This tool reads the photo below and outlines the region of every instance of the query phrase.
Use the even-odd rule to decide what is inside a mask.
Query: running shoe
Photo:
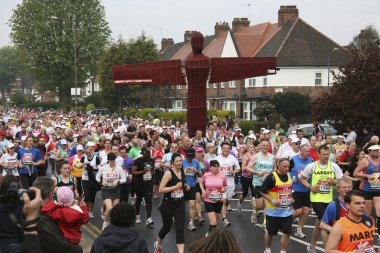
[[[266,233],[267,232],[266,223],[266,219],[264,219],[262,226],[262,231]]]
[[[206,237],[208,237],[209,233],[208,231],[205,236]]]
[[[230,204],[226,207],[226,209],[228,212],[233,210],[232,209],[232,208]]]
[[[306,236],[300,228],[297,228],[295,235],[297,237],[301,238],[302,239],[306,238]]]
[[[93,212],[88,212],[88,215],[90,219],[94,219],[94,217]]]
[[[154,243],[154,253],[162,253],[162,251],[161,244],[160,246],[156,240]]]
[[[152,226],[154,223],[153,219],[151,217],[147,219],[146,222],[146,226]]]
[[[227,227],[232,225],[231,224],[228,220],[229,219],[224,219],[223,223],[223,227]]]
[[[192,231],[196,231],[196,226],[195,228],[194,222],[189,222],[188,227],[189,230]]]
[[[143,198],[141,203],[143,203],[141,204],[145,206],[146,205],[145,198]]]
[[[104,220],[105,220],[105,213],[103,205],[101,208],[101,219]]]
[[[102,228],[102,232],[110,223],[106,221],[103,221]]]
[[[293,224],[298,224],[299,222],[299,218],[295,218],[294,220],[293,218]]]
[[[262,210],[258,210],[257,212],[256,210],[257,216],[261,216],[262,213],[263,215],[264,211]]]
[[[141,224],[141,222],[140,215],[136,215],[136,224]]]
[[[205,219],[201,216],[199,217],[198,218],[199,224],[203,224],[205,221]]]
[[[268,251],[267,249],[263,252],[266,253],[271,253],[273,252],[269,249]]]
[[[315,249],[311,248],[311,247],[310,243],[307,247],[307,252],[310,253],[316,253],[316,249],[314,248]]]
[[[255,210],[253,210],[251,216],[251,223],[256,224],[257,222],[257,215]]]

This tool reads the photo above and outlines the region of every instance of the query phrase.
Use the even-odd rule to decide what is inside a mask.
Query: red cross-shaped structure
[[[276,57],[265,57],[261,58],[247,57],[213,58],[209,58],[202,53],[203,49],[204,39],[202,34],[198,32],[193,32],[191,40],[192,50],[192,54],[185,62],[185,68],[188,85],[187,118],[188,132],[192,137],[197,129],[205,133],[207,122],[207,95],[206,84],[210,74],[209,83],[225,82],[259,76],[263,76],[276,73]],[[181,60],[171,60],[165,61],[135,64],[120,65],[112,67],[113,77],[113,84],[118,85],[145,84],[164,85],[186,85],[181,66]],[[270,74],[267,70],[273,70]]]

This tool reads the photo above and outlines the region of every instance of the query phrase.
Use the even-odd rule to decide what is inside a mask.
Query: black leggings
[[[120,202],[126,202],[127,204],[129,196],[131,188],[131,184],[130,184],[125,183],[120,185]]]
[[[146,209],[147,214],[147,218],[151,217],[152,209],[152,203],[153,185],[153,181],[150,182],[152,183],[142,183],[144,184],[138,183],[136,182],[135,186],[136,192],[136,200],[135,204],[136,210],[136,215],[138,215],[140,214],[140,210],[142,199],[143,198],[145,199]]]
[[[248,193],[249,188],[251,192],[251,196],[253,193],[253,191],[252,178],[249,178],[242,176],[241,175],[242,192],[242,194],[244,198],[247,197]]]
[[[185,215],[185,202],[181,200],[182,201],[174,202],[170,202],[163,200],[161,204],[160,210],[162,218],[163,227],[159,231],[158,235],[161,240],[163,240],[169,231],[170,231],[173,220],[173,216],[175,221],[176,239],[176,243],[178,244],[182,244],[185,242],[184,237]]]

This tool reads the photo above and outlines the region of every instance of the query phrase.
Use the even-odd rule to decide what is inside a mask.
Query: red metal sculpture
[[[275,74],[276,70],[276,57],[270,57],[259,58],[247,57],[217,58],[209,58],[202,53],[203,49],[204,39],[202,34],[198,32],[193,32],[191,40],[193,54],[185,61],[185,68],[188,85],[187,115],[188,131],[190,136],[193,136],[196,130],[199,129],[204,133],[206,128],[207,120],[207,94],[206,85],[209,74],[210,76],[210,83],[224,82],[271,74]],[[112,66],[113,76],[114,85],[133,84],[178,85],[186,85],[181,68],[181,60],[170,60],[168,61]],[[270,74],[267,70],[273,70]]]

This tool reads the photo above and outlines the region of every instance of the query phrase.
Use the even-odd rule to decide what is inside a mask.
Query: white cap
[[[380,148],[380,146],[378,145],[373,145],[369,147],[368,150],[379,150]]]
[[[345,139],[344,138],[344,136],[340,135],[338,135],[337,138]]]
[[[167,126],[163,126],[162,129],[167,129],[168,127]]]
[[[77,152],[78,150],[82,150],[83,152],[84,149],[82,145],[80,144],[79,143],[76,147]]]
[[[291,137],[291,143],[295,143],[300,141],[300,139],[294,136],[295,137]]]
[[[147,126],[144,128],[148,129],[152,129],[153,127],[149,125],[145,125]]]
[[[16,146],[12,143],[10,143],[7,145],[7,149],[8,147],[9,149],[14,147]]]
[[[119,117],[118,120],[120,122],[124,121]]]
[[[121,132],[117,129],[113,131],[115,132],[113,133],[117,133]]]
[[[236,128],[235,131],[241,131],[241,128]]]
[[[257,140],[256,139],[256,135],[254,134],[250,134],[246,137],[253,139]]]
[[[91,142],[88,142],[86,146],[90,146],[91,147],[95,146],[95,143]]]
[[[60,141],[61,145],[67,145],[67,140],[64,139]]]
[[[263,132],[263,134],[266,134],[271,132],[269,129],[265,129]]]
[[[177,128],[173,125],[172,124],[170,128],[175,128],[173,129]]]
[[[22,136],[21,139],[23,141],[25,141],[27,138],[27,136]]]

